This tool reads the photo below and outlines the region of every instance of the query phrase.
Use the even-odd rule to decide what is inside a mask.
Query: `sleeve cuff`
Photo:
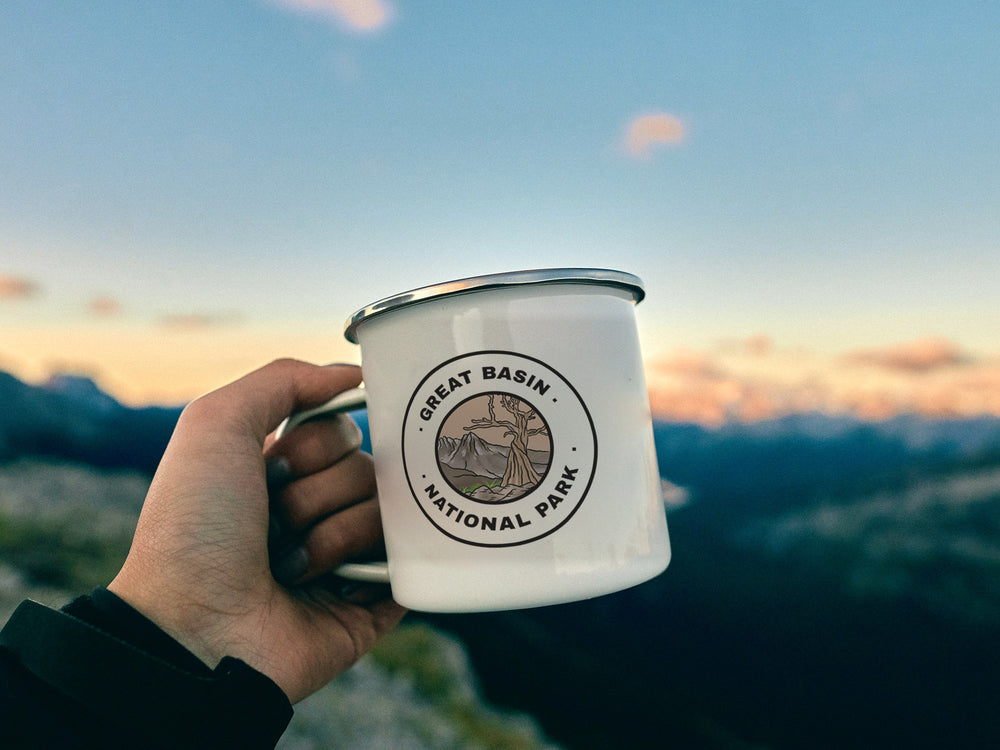
[[[21,665],[61,693],[88,710],[111,719],[129,731],[152,738],[165,747],[202,748],[234,747],[273,748],[291,718],[292,708],[284,692],[269,678],[236,658],[225,657],[213,671],[126,603],[105,591],[100,596],[100,605],[77,601],[60,612],[31,601],[22,602],[0,634],[0,645],[15,654]],[[119,603],[126,611],[117,611]]]

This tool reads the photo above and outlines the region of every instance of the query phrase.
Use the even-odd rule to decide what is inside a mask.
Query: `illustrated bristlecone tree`
[[[466,431],[496,427],[505,428],[504,437],[511,436],[510,452],[505,472],[500,483],[501,487],[513,486],[536,485],[542,478],[531,464],[528,454],[528,441],[532,435],[548,434],[544,421],[540,426],[532,426],[530,422],[541,419],[536,411],[529,405],[515,397],[504,394],[489,394],[488,412],[490,416],[472,420],[472,424],[465,427]],[[512,420],[497,418],[494,397],[500,396],[502,407],[511,415]]]

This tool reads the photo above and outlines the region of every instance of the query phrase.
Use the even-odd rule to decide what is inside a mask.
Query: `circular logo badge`
[[[402,444],[404,469],[413,497],[428,520],[446,536],[471,545],[497,547],[526,544],[551,534],[568,521],[583,503],[592,481],[597,459],[597,439],[591,416],[576,390],[562,375],[538,359],[506,351],[485,351],[459,356],[436,367],[419,383],[409,402],[403,424]]]

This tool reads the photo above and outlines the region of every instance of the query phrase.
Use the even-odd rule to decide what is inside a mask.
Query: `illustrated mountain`
[[[465,434],[460,440],[454,438],[442,437],[438,444],[438,460],[456,471],[465,472],[487,479],[497,479],[503,476],[507,464],[509,449],[489,443],[473,432]]]
[[[507,469],[511,448],[487,442],[474,432],[468,432],[461,439],[445,436],[440,437],[437,444],[438,463],[449,484],[461,492],[466,492],[475,499],[485,502],[501,502],[514,499],[525,491],[514,488],[495,489]],[[537,472],[543,475],[547,467],[547,455],[528,450],[529,459]]]

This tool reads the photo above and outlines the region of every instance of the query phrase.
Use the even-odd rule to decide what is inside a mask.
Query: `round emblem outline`
[[[566,525],[583,504],[590,490],[597,472],[599,449],[596,428],[591,414],[579,392],[561,372],[536,357],[508,350],[478,350],[457,355],[433,367],[415,386],[407,403],[401,428],[400,455],[407,484],[414,501],[424,516],[433,527],[450,539],[466,545],[488,548],[501,548],[519,546],[532,543],[549,536]],[[541,366],[556,375],[574,397],[580,408],[590,430],[593,452],[586,483],[576,503],[559,523],[537,535],[522,540],[496,543],[475,541],[463,538],[442,527],[424,507],[414,486],[406,456],[406,429],[414,402],[423,387],[434,375],[455,362],[484,355],[509,356],[529,361]],[[526,496],[510,502],[516,502]]]

